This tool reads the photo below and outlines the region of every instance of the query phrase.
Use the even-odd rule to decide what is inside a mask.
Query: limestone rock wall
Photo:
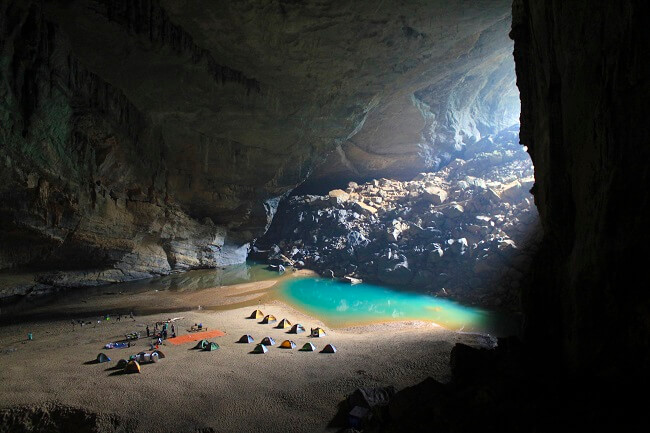
[[[649,178],[647,138],[650,132],[647,120],[647,96],[650,91],[650,62],[646,53],[650,40],[641,11],[643,2],[538,1],[516,0],[513,6],[513,29],[518,86],[521,92],[521,141],[528,147],[535,166],[536,184],[533,191],[545,232],[545,246],[535,263],[535,285],[524,293],[528,340],[542,342],[547,352],[557,355],[572,372],[609,378],[635,377],[635,381],[648,376],[645,367],[650,360],[650,299],[646,287],[646,248],[649,238],[647,225],[650,203],[647,187]]]
[[[411,96],[434,83],[453,82],[468,67],[493,71],[504,53],[494,42],[505,37],[510,12],[508,0],[467,2],[410,0],[405,2],[345,1],[240,1],[236,2],[144,0],[1,0],[0,9],[1,167],[0,269],[43,271],[37,279],[47,284],[82,285],[125,280],[198,267],[214,266],[244,260],[248,243],[266,231],[280,197],[305,180],[321,160],[368,125],[378,124],[370,117],[405,103],[420,118]],[[50,269],[66,271],[52,275]]]

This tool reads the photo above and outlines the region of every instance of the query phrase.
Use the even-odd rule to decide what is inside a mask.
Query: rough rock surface
[[[644,2],[630,1],[596,3],[587,1],[519,1],[514,1],[512,36],[515,42],[515,59],[522,104],[521,140],[528,148],[535,166],[536,182],[533,192],[545,233],[543,249],[535,261],[534,285],[524,292],[528,341],[553,341],[554,347],[545,347],[545,353],[577,375],[610,380],[626,379],[631,384],[650,377],[645,366],[650,365],[650,299],[647,288],[647,246],[650,239],[648,228],[650,167],[648,163],[650,148],[646,145],[650,131],[650,124],[647,120],[647,96],[650,92],[650,64],[647,51],[650,40],[642,14]]]
[[[48,284],[79,285],[118,281],[243,260],[249,242],[266,231],[279,197],[303,181],[319,160],[369,125],[366,135],[370,141],[375,125],[403,103],[413,112],[437,92],[430,86],[455,87],[453,100],[465,107],[478,107],[472,98],[490,88],[472,83],[493,83],[495,93],[505,81],[490,81],[507,57],[509,45],[503,41],[510,20],[509,1],[484,1],[330,2],[239,2],[130,0],[16,1],[0,1],[1,182],[0,268],[43,270],[42,281]],[[459,131],[454,125],[466,122],[439,116],[435,121],[441,130]],[[70,272],[47,275],[51,268]],[[395,117],[394,125],[403,124],[406,118]],[[430,112],[450,114],[448,107]]]
[[[438,172],[420,174],[411,181],[403,182],[384,178],[360,185],[352,181],[346,190],[331,190],[327,196],[293,196],[280,204],[277,215],[268,232],[253,248],[253,256],[266,258],[271,263],[315,269],[323,275],[340,278],[347,276],[390,284],[421,288],[439,296],[448,296],[469,302],[515,309],[519,307],[519,295],[522,279],[528,271],[538,240],[537,213],[529,191],[534,182],[530,158],[518,143],[518,128],[512,127],[495,136],[489,136],[467,148],[465,154],[466,160],[457,159]]]

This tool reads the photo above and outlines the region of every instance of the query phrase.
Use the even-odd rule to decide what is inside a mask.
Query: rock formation
[[[509,2],[413,1],[402,3],[365,1],[347,2],[239,2],[131,0],[15,1],[0,1],[0,84],[4,100],[1,106],[0,269],[38,271],[38,281],[47,286],[79,286],[115,282],[244,260],[250,242],[266,230],[281,196],[305,180],[318,162],[357,135],[364,151],[380,153],[395,141],[375,141],[381,127],[420,123],[408,151],[415,156],[413,143],[422,143],[427,155],[474,140],[493,123],[476,95],[496,95],[511,84],[506,65],[512,45],[506,38],[510,20]],[[419,168],[432,166],[419,156],[398,163],[414,163]],[[447,92],[441,105],[431,108],[441,88]],[[450,115],[456,108],[464,113],[459,119]],[[497,104],[498,98],[485,97],[486,104]],[[423,133],[442,138],[421,140]],[[19,294],[37,286],[24,284]],[[458,138],[466,132],[474,139]],[[375,164],[369,156],[364,165]]]
[[[489,136],[468,147],[464,153],[466,160],[456,159],[439,172],[418,174],[412,181],[400,181],[383,178],[360,185],[352,181],[346,190],[331,190],[327,196],[294,196],[280,204],[277,215],[268,232],[253,248],[253,257],[262,258],[276,265],[305,267],[319,271],[322,275],[339,278],[347,276],[392,285],[423,289],[438,296],[450,297],[472,303],[518,309],[521,280],[527,272],[537,245],[537,213],[529,191],[533,184],[532,167],[529,156],[518,143],[518,128],[513,127],[495,136]]]
[[[515,59],[522,104],[521,140],[529,149],[535,168],[536,183],[533,191],[545,234],[542,251],[535,261],[534,284],[524,292],[528,339],[550,342],[545,352],[576,374],[618,381],[634,372],[639,379],[649,374],[638,369],[650,362],[650,298],[645,287],[645,246],[648,242],[647,217],[650,212],[647,189],[649,175],[647,146],[642,145],[650,134],[645,100],[650,90],[650,65],[646,48],[650,40],[641,18],[641,2],[594,3],[586,1],[566,2],[557,1],[539,2],[516,0],[513,6],[512,36],[515,42]]]

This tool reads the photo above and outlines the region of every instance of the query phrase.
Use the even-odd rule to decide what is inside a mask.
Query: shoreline
[[[145,315],[208,311],[224,311],[278,301],[315,318],[318,314],[306,307],[295,304],[285,296],[273,291],[279,284],[293,278],[323,278],[313,271],[303,269],[289,271],[274,278],[184,291],[172,289],[157,290],[152,287],[146,290],[141,287],[131,292],[108,291],[113,285],[94,290],[90,293],[82,289],[66,292],[61,296],[44,300],[34,300],[34,306],[27,300],[15,306],[15,310],[23,309],[27,303],[25,311],[15,312],[5,307],[0,310],[0,327],[17,322],[32,322],[80,319],[90,317],[102,317],[106,315],[128,314]],[[434,321],[421,318],[407,318],[393,319],[387,318],[350,320],[340,323],[322,318],[322,323],[329,328],[336,329],[367,327],[404,322],[425,322],[452,331],[462,332],[464,329],[453,329]],[[495,329],[479,331],[469,331],[485,335],[498,333]]]
[[[102,349],[103,345],[135,330],[144,333],[145,325],[169,318],[165,314],[136,315],[134,319],[102,321],[81,328],[63,320],[4,325],[0,334],[0,362],[5,366],[0,372],[0,408],[13,408],[25,405],[38,408],[55,402],[65,406],[80,407],[93,413],[115,415],[139,426],[133,431],[189,431],[211,427],[223,432],[268,431],[268,425],[283,425],[289,416],[287,431],[336,431],[341,427],[330,427],[339,403],[359,386],[393,386],[400,389],[430,377],[443,382],[450,379],[449,354],[456,341],[486,347],[485,336],[463,334],[445,329],[432,323],[408,321],[333,329],[326,326],[319,320],[277,299],[257,305],[217,310],[182,311],[178,315],[184,318],[173,323],[183,336],[193,323],[202,323],[210,330],[223,330],[227,335],[212,339],[222,347],[213,353],[193,350],[194,344],[168,345],[161,347],[167,357],[156,364],[144,364],[140,375],[116,375],[112,368],[119,359],[147,348],[148,339],[142,337],[129,349]],[[295,334],[246,318],[255,307],[280,319],[287,318],[306,327],[325,327],[327,334],[324,338],[310,338],[309,333]],[[265,336],[275,337],[276,343],[265,355],[249,354],[255,345],[235,343],[244,333],[253,335],[257,343]],[[305,342],[313,342],[319,351],[329,342],[339,350],[336,354],[297,351]],[[295,341],[298,347],[291,351],[276,348],[285,338]],[[91,362],[102,351],[113,359],[106,365]],[[138,397],[125,399],[124,394],[132,394],[137,388]],[[26,341],[27,332],[33,332],[34,340]],[[227,389],[228,399],[220,397]]]

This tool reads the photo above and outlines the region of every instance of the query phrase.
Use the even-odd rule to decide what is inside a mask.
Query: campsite
[[[315,319],[279,301],[256,304],[265,316],[249,318],[256,307],[247,306],[224,309],[136,315],[134,320],[102,321],[74,329],[67,320],[51,320],[5,326],[0,337],[0,347],[17,347],[13,352],[0,354],[3,367],[0,371],[4,391],[0,397],[0,406],[39,404],[53,401],[71,407],[85,407],[94,412],[114,415],[156,432],[177,431],[193,431],[197,426],[214,428],[218,431],[269,431],[265,426],[276,423],[281,415],[287,432],[322,431],[336,415],[337,405],[361,385],[369,387],[392,385],[399,389],[429,376],[447,381],[449,370],[443,367],[453,344],[458,341],[471,343],[481,337],[455,333],[426,322],[399,322],[333,329]],[[145,338],[145,327],[174,316],[183,316],[173,324],[180,330],[179,344],[171,344],[167,339],[157,350],[165,356],[155,356],[157,362],[152,362],[151,338]],[[260,323],[267,314],[301,325],[308,330],[319,328],[327,334],[314,339],[309,331],[297,333],[289,327],[277,327],[278,322],[265,324]],[[140,332],[141,338],[131,341],[131,348],[104,349],[107,342],[114,342],[133,332]],[[208,331],[187,333],[195,323],[201,323]],[[104,353],[111,361],[97,363],[98,353]],[[144,397],[125,400],[124,395],[135,392]],[[240,337],[249,335],[253,338],[249,344],[239,343]],[[275,344],[258,348],[266,337]],[[315,345],[313,351],[300,351],[308,343]],[[324,350],[329,343],[337,349],[335,354]],[[27,330],[33,334],[33,340],[26,341]]]

